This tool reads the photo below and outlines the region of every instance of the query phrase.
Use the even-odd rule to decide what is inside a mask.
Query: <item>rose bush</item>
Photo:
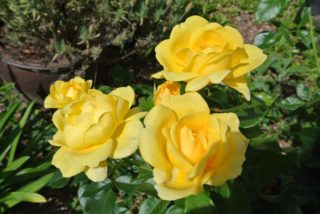
[[[77,100],[56,111],[53,116],[53,120],[54,124],[58,130],[49,144],[60,147],[53,157],[52,164],[58,168],[64,177],[70,177],[84,171],[88,178],[94,181],[101,181],[105,179],[107,175],[107,163],[106,161],[108,157],[117,158],[122,158],[130,155],[135,152],[138,146],[138,138],[142,125],[139,118],[145,114],[140,112],[136,108],[130,109],[133,103],[135,94],[131,87],[123,87],[115,90],[108,94],[104,94],[97,90],[93,89],[89,90],[87,94],[84,94]]]
[[[91,87],[93,81],[89,80],[85,81],[85,80],[79,77],[75,77],[67,82],[60,80],[56,81],[55,83],[50,86],[50,93],[46,98],[44,102],[44,107],[47,108],[62,108],[69,103],[78,99],[81,95],[86,94]]]
[[[145,127],[141,132],[139,148],[142,156],[150,165],[154,167],[153,173],[159,197],[165,200],[173,200],[185,197],[191,194],[195,194],[201,191],[203,183],[216,186],[223,184],[227,180],[237,177],[241,172],[248,141],[239,131],[239,121],[236,115],[232,113],[211,114],[208,106],[204,99],[198,93],[194,92],[181,95],[169,95],[162,98],[161,102],[152,109],[146,116],[144,121]]]
[[[244,44],[243,38],[237,30],[229,26],[223,27],[216,23],[210,23],[204,18],[197,16],[191,16],[183,23],[174,27],[170,35],[170,38],[163,41],[156,47],[156,58],[163,67],[163,70],[153,75],[154,78],[164,78],[170,81],[183,81],[187,82],[186,91],[198,91],[210,83],[215,84],[222,83],[231,87],[243,94],[247,100],[250,100],[250,93],[246,81],[246,75],[265,61],[266,57],[260,49],[250,44]]]

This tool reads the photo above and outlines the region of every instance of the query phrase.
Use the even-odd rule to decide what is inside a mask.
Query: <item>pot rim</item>
[[[2,51],[0,51],[0,61],[11,66],[23,69],[25,69],[31,72],[42,72],[46,73],[48,72],[59,73],[63,73],[66,71],[70,71],[70,68],[72,68],[71,71],[80,61],[80,57],[76,58],[76,57],[71,60],[71,62],[65,62],[55,63],[55,65],[50,65],[50,63],[41,63],[23,62],[19,60],[13,58],[6,54],[5,53],[4,55]]]

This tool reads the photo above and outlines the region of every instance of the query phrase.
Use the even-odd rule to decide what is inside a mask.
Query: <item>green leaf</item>
[[[19,103],[16,103],[8,107],[8,111],[7,109],[2,115],[1,113],[0,122],[0,137],[3,132],[3,130],[6,124],[11,117],[15,112],[20,105]]]
[[[102,91],[102,92],[107,94],[111,92],[112,90],[113,89],[109,86],[101,85],[103,86],[99,86],[98,89],[98,90]]]
[[[296,88],[297,94],[297,96],[301,99],[306,101],[309,100],[310,96],[311,98],[311,93],[310,89],[305,86],[302,84],[298,84]]]
[[[255,16],[257,21],[267,21],[273,18],[279,14],[288,4],[291,1],[287,0],[260,0],[257,6]]]
[[[114,182],[114,184],[118,189],[123,191],[127,193],[133,193],[135,190],[137,186],[137,184],[133,183],[131,179],[131,176],[127,175],[125,176],[121,176],[117,178]]]
[[[265,42],[268,38],[270,36],[271,32],[262,32],[258,34],[257,35],[254,39],[253,45],[254,44],[255,46],[259,46],[265,43]]]
[[[139,109],[142,111],[150,111],[154,105],[154,104],[153,100],[149,99],[145,100],[144,100],[139,103]]]
[[[230,190],[228,183],[227,182],[222,185],[214,188],[214,191],[219,194],[222,198],[227,199],[229,198],[231,193]]]
[[[188,196],[185,200],[185,212],[188,213],[216,213],[216,208],[215,210],[214,204],[210,198],[204,193],[206,192],[201,192],[200,194]]]
[[[6,137],[3,141],[2,144],[1,152],[0,157],[0,163],[4,159],[9,151],[11,151],[10,148],[12,148],[12,145],[17,145],[17,144],[19,141],[22,134],[22,129],[18,126],[16,126]]]
[[[264,134],[262,134],[254,138],[250,139],[250,145],[256,149],[278,149],[279,147],[277,143],[278,141],[278,136],[274,135]]]
[[[35,101],[32,101],[28,106],[25,112],[20,120],[19,125],[20,130],[18,134],[14,139],[12,142],[7,164],[9,164],[13,161],[15,156],[16,150],[20,137],[21,136],[23,127],[25,126],[32,111],[32,109],[35,103]]]
[[[54,175],[54,173],[49,173],[36,180],[29,183],[18,189],[19,191],[28,192],[34,192],[38,191],[42,188],[51,180]]]
[[[310,7],[304,7],[300,14],[300,19],[299,26],[303,27],[304,26],[308,23],[309,23],[309,17],[310,11]]]
[[[264,117],[265,117],[265,113],[258,113],[253,110],[248,109],[245,113],[245,115],[239,115],[239,112],[236,113],[238,114],[240,121],[240,127],[243,128],[250,128],[255,126],[261,123]]]
[[[181,208],[175,205],[174,205],[170,207],[166,210],[165,214],[183,214],[185,213],[183,208]]]
[[[143,201],[139,210],[139,214],[161,214],[165,212],[165,210],[169,203],[169,201],[166,201],[155,198],[148,198]]]
[[[7,167],[2,170],[0,174],[0,183],[6,178],[13,172],[15,171],[25,163],[30,157],[28,156],[23,156],[18,159],[7,165]]]
[[[62,175],[60,171],[56,171],[55,173],[54,171],[54,175],[53,177],[48,184],[48,186],[54,189],[57,189],[65,187],[68,183],[70,179],[68,178],[66,178],[62,177]]]
[[[18,189],[18,192],[29,193],[37,192],[38,191],[46,185],[53,176],[53,173],[50,173],[34,181],[29,183],[22,187]],[[14,200],[14,198],[11,200],[9,200],[5,202],[8,207],[12,207],[22,201],[18,197],[17,199],[19,200]]]
[[[276,62],[279,58],[280,57],[278,53],[274,53],[274,52],[268,55],[266,60],[262,65],[257,68],[257,72],[262,74],[263,73],[267,71],[270,66]],[[266,39],[268,41],[270,41],[270,39],[268,35]]]
[[[35,167],[28,168],[24,168],[18,171],[14,172],[15,176],[11,177],[10,178],[5,180],[4,185],[7,186],[11,185],[12,186],[17,185],[22,182],[23,183],[25,183],[33,179],[38,178],[53,171],[55,169],[51,168],[50,169],[51,163],[49,162],[45,162]]]
[[[14,201],[16,203],[23,201],[35,203],[42,203],[46,202],[46,199],[41,195],[36,193],[26,192],[11,192],[10,194],[0,199],[0,202],[4,202],[8,207],[12,207],[13,206],[12,203]]]
[[[20,120],[19,124],[20,128],[23,128],[26,124],[30,115],[32,111],[32,109],[35,103],[34,99],[28,106],[26,110],[25,111],[25,112]]]
[[[256,97],[260,99],[269,107],[272,105],[277,98],[277,96],[272,96],[266,93],[262,92],[254,95],[256,96]]]
[[[300,42],[301,40],[302,42],[306,47],[310,47],[311,43],[310,37],[311,39],[310,32],[307,30],[298,30],[297,32],[297,36]]]
[[[83,213],[88,214],[104,214],[106,213],[110,214],[115,213],[116,203],[116,196],[115,194],[112,190],[112,184],[110,180],[108,180],[101,182],[97,183],[93,183],[86,185],[81,186],[78,191],[78,195],[83,212]]]
[[[283,109],[291,111],[295,110],[305,105],[305,102],[300,99],[296,97],[290,96],[292,97],[288,97],[281,101],[278,105]]]
[[[153,97],[153,94],[154,86],[147,84],[133,84],[131,85],[134,90],[137,94],[142,95],[148,97]]]
[[[152,196],[156,196],[157,195],[156,191],[154,187],[154,184],[152,179],[146,180],[135,180],[131,179],[131,176],[127,175],[125,176],[121,176],[117,178],[114,182],[114,184],[118,189],[123,191],[127,193],[142,192],[148,194]]]

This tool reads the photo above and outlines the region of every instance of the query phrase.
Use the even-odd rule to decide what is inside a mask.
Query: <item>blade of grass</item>
[[[17,192],[23,192],[30,193],[39,191],[42,188],[53,178],[54,174],[55,173],[50,173],[46,175],[32,182],[31,182],[24,186],[20,188],[19,188]],[[12,207],[18,203],[22,201],[15,200],[11,200],[13,201],[6,201],[6,205],[9,207]]]
[[[6,178],[14,171],[21,167],[30,157],[28,156],[24,156],[22,157],[21,157],[14,161],[1,171],[0,178],[0,183]]]
[[[6,155],[10,150],[11,147],[14,143],[19,142],[22,132],[21,128],[17,126],[17,127],[14,128],[10,133],[3,141],[4,143],[2,145],[0,152],[0,164],[6,156]]]
[[[21,136],[23,127],[25,126],[27,122],[30,115],[31,115],[32,109],[35,103],[35,101],[32,101],[27,108],[19,123],[20,130],[21,130],[19,134],[19,139],[18,139],[12,143],[9,155],[8,162],[7,164],[10,164],[14,159],[16,150],[20,137]]]
[[[7,111],[2,115],[1,114],[0,121],[0,137],[2,136],[4,129],[5,126],[10,118],[16,111],[20,104],[18,103],[16,103],[10,106],[9,107]]]
[[[42,203],[46,202],[46,198],[41,195],[37,193],[25,192],[11,192],[10,194],[2,198],[0,198],[0,202],[4,202],[9,209],[11,207],[18,203],[23,201],[37,203]]]

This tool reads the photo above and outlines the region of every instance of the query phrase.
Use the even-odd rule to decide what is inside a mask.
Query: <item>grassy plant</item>
[[[53,176],[52,169],[49,162],[44,158],[39,158],[44,154],[41,145],[45,133],[48,133],[48,129],[43,126],[41,128],[41,133],[37,133],[37,137],[32,137],[34,141],[26,141],[31,134],[27,134],[26,129],[30,128],[35,128],[33,118],[37,117],[34,109],[34,102],[30,103],[26,108],[22,109],[18,107],[22,104],[18,102],[10,103],[1,111],[0,116],[0,191],[0,211],[2,212],[14,206],[22,201],[33,202],[37,203],[47,201],[44,197],[36,192],[46,185],[50,181]],[[0,91],[5,95],[9,87],[9,85],[2,86]],[[9,100],[11,93],[7,93]],[[36,121],[42,121],[37,118]],[[40,164],[36,162],[40,160]]]

